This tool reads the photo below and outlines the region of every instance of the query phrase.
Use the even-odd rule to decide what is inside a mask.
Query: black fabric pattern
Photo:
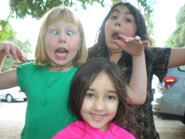
[[[159,139],[159,136],[155,128],[153,114],[151,102],[152,102],[151,83],[153,74],[154,74],[162,81],[165,76],[167,72],[168,64],[171,51],[171,48],[162,48],[152,47],[148,47],[145,51],[146,64],[147,70],[147,98],[144,104],[142,105],[130,105],[131,111],[131,113],[127,115],[127,118],[121,123],[118,125],[125,129],[131,133],[138,139]],[[120,59],[117,64],[121,69],[124,74],[123,75],[127,82],[129,82],[131,76],[132,70],[132,56],[127,53],[123,51],[122,53],[122,57]],[[104,49],[102,52],[99,47],[99,49],[95,47],[91,47],[90,49],[89,47],[89,59],[95,58],[102,57],[109,59],[109,57],[108,52]]]

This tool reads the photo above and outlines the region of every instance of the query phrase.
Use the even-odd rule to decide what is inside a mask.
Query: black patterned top
[[[159,137],[157,132],[155,128],[153,114],[151,102],[152,102],[151,83],[153,74],[154,74],[158,77],[161,82],[165,76],[167,72],[168,64],[171,51],[171,48],[146,47],[148,48],[145,51],[146,64],[147,70],[147,97],[145,103],[142,105],[132,105],[130,106],[132,113],[133,117],[128,114],[126,119],[123,121],[126,121],[118,125],[124,128],[130,132],[138,139],[158,139]],[[118,64],[121,68],[125,79],[129,82],[131,76],[132,70],[132,56],[127,53],[123,50],[122,55],[122,56],[118,62]],[[90,48],[89,49],[89,59],[94,58],[103,57],[109,59],[109,56],[107,50],[101,51],[101,48],[92,47]]]

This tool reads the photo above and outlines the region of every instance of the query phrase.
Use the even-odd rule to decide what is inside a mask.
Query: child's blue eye
[[[57,35],[58,33],[58,31],[54,30],[56,31],[52,31],[52,34]]]
[[[69,31],[68,33],[67,31],[67,35],[71,36],[73,33]]]

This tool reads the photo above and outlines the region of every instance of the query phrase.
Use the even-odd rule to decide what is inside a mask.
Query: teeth
[[[59,49],[59,51],[65,51],[65,49]]]
[[[119,35],[117,33],[113,33],[115,34],[112,34],[111,39],[112,40],[120,40]]]
[[[67,54],[65,53],[55,53],[60,56],[65,56]]]
[[[57,54],[55,55],[61,56],[65,56],[68,52],[66,49],[62,48],[58,49],[57,49],[55,53]]]
[[[98,117],[102,117],[102,115],[98,115],[92,114],[94,116],[100,118]]]

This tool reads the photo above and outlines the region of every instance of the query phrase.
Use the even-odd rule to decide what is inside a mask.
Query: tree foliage
[[[176,47],[185,47],[185,4],[184,4],[179,11],[179,12],[176,16],[176,21],[177,23],[176,28],[174,32],[172,34],[168,39],[166,43],[169,46],[173,48]]]
[[[22,51],[25,58],[27,58],[31,57],[32,51],[30,42],[27,40],[24,42],[20,42],[22,41],[15,39],[17,38],[12,37],[7,40],[17,45]],[[18,60],[14,60],[12,57],[12,56],[9,58],[5,58],[4,62],[2,66],[2,71],[5,71],[11,69],[13,65],[13,63],[17,62],[21,62]]]
[[[0,42],[7,40],[8,38],[14,36],[15,34],[15,33],[12,28],[10,24],[9,23],[8,19],[6,20],[0,20]]]
[[[39,19],[50,9],[56,6],[63,5],[63,6],[74,7],[78,7],[79,5],[84,9],[86,9],[86,5],[91,4],[89,5],[93,5],[95,3],[101,4],[102,7],[106,6],[105,5],[104,0],[63,0],[10,0],[9,3],[11,4],[9,4],[11,8],[11,13],[15,13],[16,17],[16,18],[20,18],[22,19],[27,15],[29,15],[33,17],[34,18]],[[155,4],[155,0],[137,0],[139,8],[142,10],[146,21],[149,35],[152,35],[153,33],[153,24],[151,20],[151,15],[153,11],[153,10],[152,6]],[[114,4],[117,2],[124,1],[130,1],[128,0],[111,0],[113,5]]]
[[[31,15],[33,18],[40,19],[43,15],[45,13],[50,9],[56,6],[63,5],[63,6],[74,7],[80,5],[84,9],[86,9],[86,5],[89,4],[91,5],[96,2],[100,4],[101,4],[102,7],[104,7],[104,0],[70,0],[10,0],[9,3],[11,4],[9,4],[11,8],[11,12],[15,12],[16,16],[17,17],[22,19],[27,15]]]
[[[145,20],[147,24],[147,27],[149,35],[152,35],[153,33],[153,23],[151,19],[153,11],[152,5],[153,6],[155,4],[155,0],[137,0],[138,2],[139,7],[140,5],[140,9],[143,9],[144,15]]]

